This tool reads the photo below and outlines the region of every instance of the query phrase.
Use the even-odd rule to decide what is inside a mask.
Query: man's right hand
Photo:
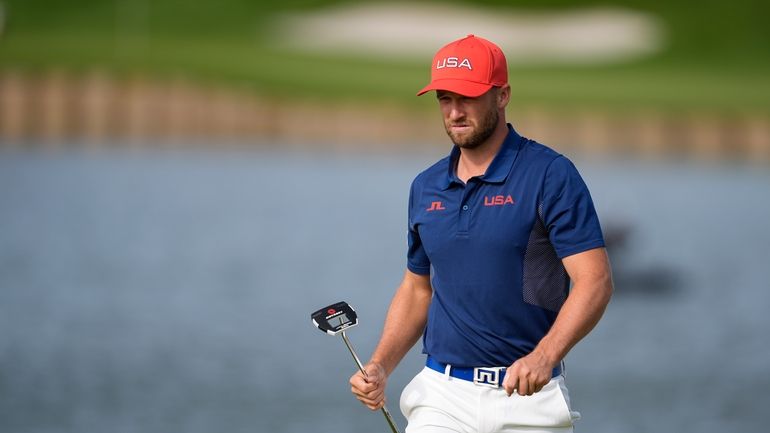
[[[385,391],[387,380],[387,375],[384,367],[378,363],[369,363],[364,368],[366,372],[366,376],[359,371],[350,378],[351,390],[358,400],[360,401],[371,410],[377,410],[381,408],[385,405]]]

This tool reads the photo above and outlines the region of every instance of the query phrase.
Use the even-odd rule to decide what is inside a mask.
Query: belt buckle
[[[500,387],[501,367],[478,367],[473,369],[473,383],[482,386],[486,386],[496,388]]]

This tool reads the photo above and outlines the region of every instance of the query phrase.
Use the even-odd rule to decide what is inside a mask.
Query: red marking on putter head
[[[326,312],[330,315],[334,314],[335,312],[336,314],[336,310],[332,308],[331,308]]]

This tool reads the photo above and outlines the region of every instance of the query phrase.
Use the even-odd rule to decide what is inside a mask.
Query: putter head
[[[311,314],[311,318],[314,325],[322,331],[330,335],[336,335],[346,329],[358,325],[357,314],[348,303],[342,301],[337,303],[324,307]]]

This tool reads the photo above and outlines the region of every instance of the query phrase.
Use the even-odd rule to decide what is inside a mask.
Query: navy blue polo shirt
[[[567,296],[570,282],[560,259],[570,255],[604,246],[600,224],[587,188],[574,165],[565,157],[545,146],[521,136],[508,124],[509,132],[501,148],[483,176],[470,178],[466,185],[455,174],[460,151],[455,145],[450,155],[418,175],[412,183],[409,200],[408,269],[414,273],[431,276],[433,296],[423,337],[424,352],[441,362],[461,366],[505,366],[531,352],[550,328]]]

